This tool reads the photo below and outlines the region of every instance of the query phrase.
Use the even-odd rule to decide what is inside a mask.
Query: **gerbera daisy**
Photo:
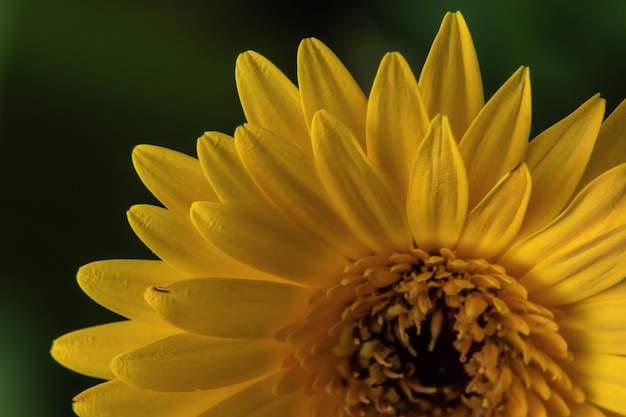
[[[139,204],[127,212],[132,229],[161,260],[106,260],[85,265],[77,274],[80,287],[97,302],[130,320],[75,331],[56,340],[51,353],[61,364],[80,373],[108,380],[75,397],[75,413],[85,417],[140,416],[269,417],[430,416],[626,416],[626,166],[626,101],[603,124],[604,100],[597,95],[529,142],[531,98],[528,68],[519,68],[486,103],[472,38],[460,13],[446,14],[418,81],[400,53],[384,56],[367,98],[338,58],[317,39],[304,39],[298,51],[298,88],[263,56],[251,51],[241,54],[236,65],[237,86],[247,122],[233,136],[209,131],[198,140],[198,159],[155,146],[137,146],[132,159],[142,181],[166,208]]]

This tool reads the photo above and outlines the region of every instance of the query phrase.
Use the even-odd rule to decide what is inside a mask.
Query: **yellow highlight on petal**
[[[478,204],[469,214],[467,218],[465,228],[459,240],[457,247],[458,256],[469,258],[482,258],[489,259],[494,257],[508,245],[516,236],[521,226],[530,196],[532,183],[530,174],[525,163],[521,165],[503,178]]]
[[[460,139],[481,109],[484,103],[484,96],[481,75],[477,57],[472,38],[466,23],[460,12],[446,14],[423,67],[419,80],[419,88],[421,89],[428,112],[431,118],[440,113],[449,116],[451,129],[456,138]]]
[[[314,115],[320,110],[325,109],[340,119],[348,128],[356,138],[364,150],[365,148],[365,126],[367,99],[353,77],[337,57],[325,44],[313,37],[302,41],[298,50],[298,63],[297,70],[302,106],[310,131]]]
[[[185,392],[218,388],[243,382],[271,372],[280,367],[281,363],[293,348],[279,344],[271,339],[230,339],[209,337],[187,333],[182,333],[158,340],[136,349],[122,354],[113,359],[111,367],[116,376],[126,383],[144,388],[169,392]]]
[[[373,84],[368,102],[366,127],[367,151],[369,157],[380,169],[391,182],[403,203],[405,202],[411,175],[412,163],[419,145],[426,134],[430,124],[430,120],[417,83],[408,63],[398,52],[385,54],[381,62]]]
[[[236,64],[235,77],[240,100],[246,118],[249,122],[267,129],[290,141],[306,152],[311,153],[311,148],[307,126],[300,101],[300,94],[297,87],[271,62],[257,52],[248,51],[239,55]]]
[[[447,116],[438,115],[433,120],[426,136],[418,149],[413,166],[413,170],[407,198],[407,212],[409,223],[413,237],[418,247],[426,251],[435,251],[441,248],[454,248],[463,229],[467,215],[468,195],[468,187],[465,167],[448,121]]]
[[[312,290],[287,284],[256,280],[220,278],[199,278],[179,281],[166,286],[148,288],[144,295],[147,302],[166,322],[191,332],[208,336],[234,338],[261,338],[270,336],[286,321],[290,320],[305,308],[305,300],[313,294]]]
[[[460,141],[459,148],[465,162],[470,190],[469,203],[470,208],[474,207],[502,177],[523,162],[528,144],[531,124],[531,98],[529,68],[521,67],[507,81],[484,106]]]

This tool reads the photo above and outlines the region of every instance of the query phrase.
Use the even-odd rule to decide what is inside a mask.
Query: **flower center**
[[[310,371],[309,392],[321,389],[342,399],[341,416],[378,416],[382,415],[410,417],[451,416],[527,416],[529,404],[541,403],[551,416],[569,415],[568,401],[583,402],[584,396],[579,388],[575,387],[558,363],[572,359],[565,340],[559,335],[553,312],[528,300],[526,290],[500,266],[481,260],[459,260],[451,250],[442,249],[437,256],[415,248],[410,253],[385,256],[376,255],[358,260],[348,267],[340,285],[328,291],[323,301],[311,301],[314,306],[304,323],[286,339],[293,342],[307,341],[295,355],[304,370]]]

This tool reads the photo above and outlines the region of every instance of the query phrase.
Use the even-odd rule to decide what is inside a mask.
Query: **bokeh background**
[[[195,140],[207,129],[231,133],[243,120],[234,83],[234,62],[239,52],[252,48],[266,55],[294,79],[296,51],[300,38],[315,36],[326,42],[342,59],[367,93],[382,54],[391,50],[401,50],[418,73],[445,11],[461,9],[472,31],[480,59],[487,98],[520,65],[531,66],[535,134],[566,115],[597,91],[603,93],[610,111],[626,96],[626,1],[620,0],[592,2],[527,0],[523,2],[376,0],[295,2],[284,0],[173,1],[155,0],[0,0],[0,297],[0,417],[72,416],[71,397],[97,381],[71,373],[52,361],[48,352],[52,339],[68,331],[118,319],[82,294],[73,278],[78,267],[90,261],[109,258],[152,258],[152,254],[132,235],[124,214],[131,204],[155,202],[134,174],[130,160],[131,149],[138,143],[153,143],[195,155]]]

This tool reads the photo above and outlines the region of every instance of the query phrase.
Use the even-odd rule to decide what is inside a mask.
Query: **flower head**
[[[603,123],[604,101],[596,95],[529,143],[531,98],[528,68],[519,68],[485,104],[473,41],[460,13],[447,13],[418,81],[400,53],[385,55],[367,98],[338,58],[317,39],[304,39],[298,53],[298,88],[258,52],[246,52],[237,59],[236,85],[248,123],[237,128],[233,136],[209,131],[198,140],[198,159],[155,146],[137,146],[132,158],[140,178],[166,208],[138,204],[127,213],[133,230],[161,260],[107,260],[81,267],[77,278],[84,291],[96,301],[130,320],[75,331],[56,340],[51,353],[60,363],[80,373],[109,380],[76,396],[74,410],[84,417],[131,415],[154,416],[418,417],[425,416],[626,416],[626,284],[626,101]]]

